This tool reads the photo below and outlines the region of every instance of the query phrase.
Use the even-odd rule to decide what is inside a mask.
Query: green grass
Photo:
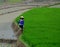
[[[22,36],[22,39],[25,39],[23,40],[31,46],[29,47],[60,47],[60,8],[33,8],[35,9],[31,9],[31,10],[26,12],[22,14],[25,18],[24,21],[25,19],[24,32]],[[18,17],[14,20],[16,20],[17,23],[19,21],[19,17]]]

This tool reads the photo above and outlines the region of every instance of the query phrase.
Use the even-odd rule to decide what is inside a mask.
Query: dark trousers
[[[23,31],[23,25],[19,25],[19,28],[20,26],[22,33]]]

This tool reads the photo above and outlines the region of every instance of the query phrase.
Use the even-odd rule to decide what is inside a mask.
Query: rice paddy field
[[[24,29],[24,33],[22,35],[22,39],[31,47],[60,47],[60,8],[34,8],[22,14],[23,15],[25,19],[23,20],[25,20]],[[19,16],[15,19],[17,23],[18,23],[18,22],[20,18]]]
[[[9,3],[18,3],[22,1],[23,0],[8,0]]]
[[[0,5],[6,3],[19,3],[23,1],[21,0],[7,0],[5,3],[4,0],[0,0]]]

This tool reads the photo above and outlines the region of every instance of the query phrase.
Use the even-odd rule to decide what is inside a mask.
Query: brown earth
[[[15,35],[16,33],[17,38],[20,38],[19,37],[22,33],[22,32],[19,27],[16,23],[12,23],[12,28],[13,28]],[[17,42],[17,47],[27,47],[18,39]]]

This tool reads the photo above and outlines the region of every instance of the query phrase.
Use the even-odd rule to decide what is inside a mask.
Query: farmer
[[[19,22],[19,28],[20,26],[22,33],[23,31],[24,21],[24,17],[22,16],[21,15]]]

